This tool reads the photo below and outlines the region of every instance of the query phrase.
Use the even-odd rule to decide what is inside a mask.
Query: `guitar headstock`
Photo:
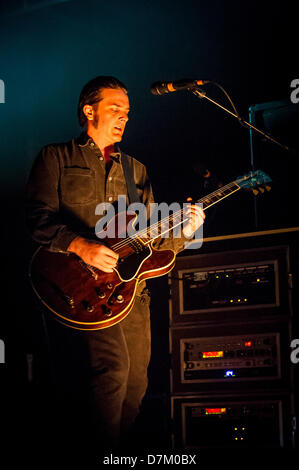
[[[257,195],[259,191],[263,193],[266,189],[268,192],[271,188],[270,184],[272,180],[268,175],[260,170],[255,170],[257,171],[252,171],[242,177],[238,177],[236,181],[238,185],[244,189],[248,189],[252,190],[255,195]]]

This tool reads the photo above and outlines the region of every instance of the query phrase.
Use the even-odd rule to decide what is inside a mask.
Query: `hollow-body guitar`
[[[167,273],[174,267],[176,254],[173,250],[158,250],[154,248],[153,243],[158,238],[182,224],[187,220],[183,208],[161,220],[139,231],[134,230],[137,214],[118,214],[109,223],[105,229],[109,234],[109,225],[113,223],[117,237],[107,237],[104,242],[113,250],[119,254],[119,260],[112,273],[105,273],[94,267],[85,263],[81,258],[71,252],[52,251],[44,247],[39,247],[33,256],[30,265],[29,273],[31,284],[37,296],[58,321],[69,327],[84,330],[95,330],[109,327],[119,322],[128,315],[133,306],[138,284],[145,279],[161,276]],[[259,170],[247,174],[203,197],[196,202],[202,203],[203,211],[243,188],[257,191],[265,187],[269,190],[270,177]],[[127,232],[134,235],[126,236]]]

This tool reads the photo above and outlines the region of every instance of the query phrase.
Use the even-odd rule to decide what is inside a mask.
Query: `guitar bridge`
[[[93,278],[93,279],[97,280],[98,279],[98,275],[95,271],[95,268],[93,266],[86,264],[83,260],[79,259],[78,261],[85,271],[87,271]]]

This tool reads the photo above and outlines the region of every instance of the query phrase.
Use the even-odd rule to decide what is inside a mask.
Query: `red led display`
[[[205,358],[216,358],[223,357],[224,352],[222,351],[210,351],[206,352],[202,352],[202,357]]]
[[[222,414],[226,413],[226,408],[205,408],[205,414],[209,415],[212,414]]]

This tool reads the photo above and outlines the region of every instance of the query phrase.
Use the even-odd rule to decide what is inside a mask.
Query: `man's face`
[[[97,137],[102,143],[103,145],[108,146],[121,141],[126,124],[128,120],[129,106],[129,100],[127,95],[122,89],[112,89],[106,88],[101,90],[101,100],[98,104],[96,109],[93,112],[93,119],[90,124],[96,129]]]

